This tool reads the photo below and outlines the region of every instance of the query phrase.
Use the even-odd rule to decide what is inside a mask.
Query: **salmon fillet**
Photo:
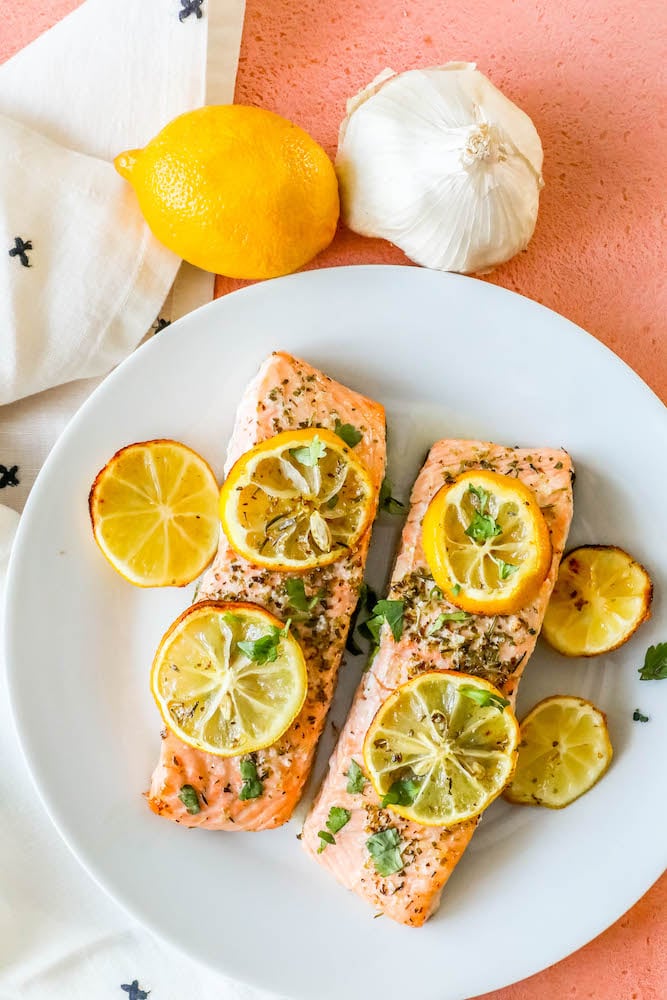
[[[282,620],[292,617],[292,630],[304,652],[308,674],[308,693],[300,715],[276,744],[252,755],[264,787],[261,797],[241,801],[240,758],[223,758],[190,747],[168,730],[163,731],[160,756],[147,797],[150,806],[157,814],[185,825],[228,830],[259,830],[277,827],[288,820],[298,802],[308,776],[333,693],[352,613],[358,600],[371,533],[370,527],[356,548],[332,564],[301,574],[307,596],[324,592],[309,621],[296,621],[285,591],[285,581],[296,574],[276,573],[252,565],[230,547],[223,532],[216,558],[202,580],[196,600],[249,601],[262,606]],[[377,497],[384,474],[386,446],[384,407],[344,387],[299,359],[278,351],[269,357],[243,394],[229,446],[225,469],[227,474],[237,459],[254,445],[283,431],[313,426],[335,430],[336,420],[353,425],[362,435],[353,453],[368,469]],[[202,811],[191,816],[178,796],[184,784],[192,785],[198,793]]]
[[[346,773],[353,759],[363,768],[363,740],[376,711],[393,690],[421,672],[436,669],[460,670],[492,681],[514,703],[519,678],[533,650],[555,579],[572,517],[572,464],[567,452],[547,449],[514,449],[481,442],[443,440],[433,446],[412,490],[411,505],[392,577],[389,598],[404,601],[402,638],[396,643],[387,624],[383,625],[378,653],[361,682],[320,791],[305,822],[301,841],[306,851],[340,881],[385,914],[402,923],[420,927],[438,907],[442,889],[471,839],[477,818],[449,828],[421,826],[382,808],[369,781],[360,793],[348,794]],[[427,631],[440,613],[458,610],[436,594],[431,596],[434,583],[422,547],[421,524],[429,502],[441,486],[463,472],[478,468],[516,476],[534,491],[550,530],[553,553],[550,571],[533,603],[516,614],[496,617],[474,616],[463,623],[452,622],[430,637]],[[385,878],[377,874],[365,844],[370,835],[391,827],[399,830],[404,870]],[[318,832],[324,829],[332,805],[350,810],[350,820],[320,854]]]

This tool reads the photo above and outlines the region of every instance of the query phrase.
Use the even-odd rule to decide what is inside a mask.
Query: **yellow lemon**
[[[305,131],[277,114],[258,108],[239,105],[206,106],[175,118],[145,148],[123,152],[113,161],[116,168],[134,187],[143,214],[154,235],[177,255],[205,270],[235,278],[262,279],[286,274],[299,269],[333,240],[339,214],[338,186],[333,165],[324,151]]]

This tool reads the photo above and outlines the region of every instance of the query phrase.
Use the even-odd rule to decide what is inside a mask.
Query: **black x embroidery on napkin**
[[[191,14],[195,14],[197,19],[201,19],[203,15],[201,9],[203,0],[180,0],[183,9],[179,12],[179,21],[182,22]]]
[[[29,259],[26,251],[34,249],[30,240],[25,241],[20,237],[16,236],[15,239],[15,246],[8,251],[10,257],[19,257],[21,264],[25,267],[31,267]]]
[[[19,481],[17,477],[18,464],[8,468],[0,463],[0,489],[10,486],[12,487],[19,485]]]
[[[150,991],[145,991],[139,988],[138,980],[134,979],[131,984],[122,984],[120,988],[128,994],[128,1000],[147,1000]]]

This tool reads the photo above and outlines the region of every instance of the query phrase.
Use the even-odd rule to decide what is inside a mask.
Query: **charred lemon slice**
[[[591,545],[578,547],[567,554],[561,563],[556,584],[546,612],[542,633],[552,647],[566,656],[592,656],[611,651],[626,642],[644,620],[649,617],[652,597],[652,583],[647,571],[626,552],[614,546]]]
[[[143,587],[182,586],[196,578],[214,557],[220,533],[217,509],[218,488],[214,474],[204,459],[183,444],[169,440],[155,440],[132,444],[117,452],[97,476],[89,495],[89,509],[95,540],[112,566],[131,583]]]
[[[428,506],[423,523],[423,545],[427,561],[436,582],[455,605],[467,611],[483,614],[508,614],[520,610],[536,596],[547,574],[551,560],[551,547],[548,526],[531,490],[518,479],[483,470],[465,473],[439,491]]]
[[[307,692],[307,671],[300,645],[284,624],[258,605],[205,601],[192,606],[173,623],[161,641],[152,666],[151,689],[165,723],[181,740],[198,749],[221,756],[234,756],[255,751],[275,743],[289,727],[301,709]]]
[[[251,449],[236,462],[223,485],[220,497],[220,517],[229,542],[238,553],[254,564],[282,571],[305,570],[330,563],[355,547],[373,519],[377,505],[376,492],[367,471],[338,436],[327,430],[314,428],[281,433]]]
[[[480,678],[456,672],[425,672],[398,688],[380,707],[366,735],[363,753],[368,775],[384,806],[410,820],[428,826],[451,826],[476,816],[502,792],[514,769],[520,729],[508,702],[495,687]]]
[[[609,767],[613,754],[604,713],[584,699],[568,696],[552,696],[540,702],[521,723],[521,739],[515,773],[505,792],[505,798],[514,803],[543,806],[556,809],[565,807],[589,790],[602,776]]]

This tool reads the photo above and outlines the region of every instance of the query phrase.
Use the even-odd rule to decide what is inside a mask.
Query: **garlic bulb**
[[[487,271],[524,249],[532,236],[537,217],[543,155],[540,139],[530,118],[494,87],[473,63],[449,63],[444,66],[396,74],[387,69],[364,90],[348,102],[346,118],[341,126],[336,166],[340,184],[343,219],[352,230],[368,236],[385,238],[398,246],[416,263],[432,268],[467,273]]]

